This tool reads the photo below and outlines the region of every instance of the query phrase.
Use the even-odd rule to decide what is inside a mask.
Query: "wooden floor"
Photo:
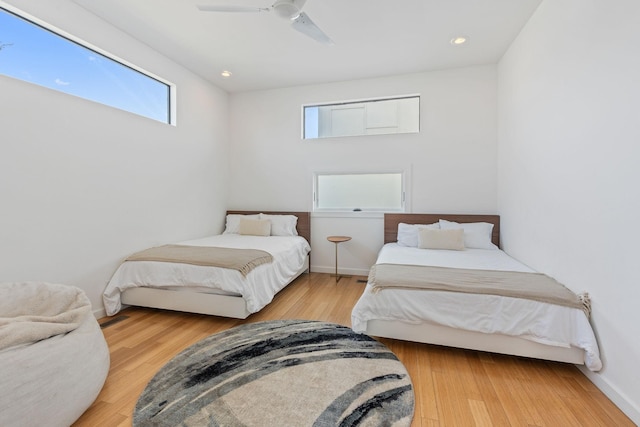
[[[412,426],[632,426],[632,422],[573,365],[550,362],[385,339],[381,339],[405,365],[412,378],[416,400],[415,413]],[[278,294],[272,303],[260,312],[242,320],[140,308],[128,308],[112,318],[100,319],[111,353],[111,368],[104,387],[97,400],[73,426],[130,426],[132,413],[138,397],[151,377],[176,354],[204,337],[240,324],[275,319],[303,319],[327,321],[350,326],[350,312],[364,287],[360,276],[341,280],[338,284],[327,274],[311,273],[302,276]]]

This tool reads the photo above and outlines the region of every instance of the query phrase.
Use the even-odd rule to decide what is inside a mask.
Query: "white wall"
[[[312,209],[312,179],[314,171],[374,171],[394,169],[406,170],[411,178],[410,211],[420,212],[496,213],[497,82],[495,65],[473,67],[384,78],[232,94],[230,100],[231,172],[229,206],[233,208],[307,210]],[[302,141],[301,136],[301,108],[303,104],[372,98],[417,93],[421,95],[421,133],[413,134],[348,137]],[[346,272],[366,275],[383,241],[381,218],[355,214],[348,217],[314,217],[312,221],[312,270],[330,272],[334,267],[334,245],[326,241],[326,236],[334,234],[350,234],[354,240],[340,245],[340,264]]]
[[[178,126],[172,126],[0,75],[0,281],[38,280],[76,285],[86,291],[98,316],[102,313],[101,292],[122,258],[132,252],[153,245],[221,232],[226,205],[228,110],[227,94],[68,1],[35,2],[27,0],[12,0],[11,4],[30,14],[162,77],[177,85]]]
[[[640,217],[640,39],[640,3],[635,0],[545,0],[499,65],[499,212],[502,217],[503,247],[518,259],[554,277],[575,291],[589,290],[593,303],[592,320],[601,348],[605,368],[598,374],[584,372],[636,422],[640,424],[640,315],[639,256],[640,228],[637,224]]]

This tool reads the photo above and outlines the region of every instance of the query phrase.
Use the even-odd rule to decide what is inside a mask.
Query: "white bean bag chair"
[[[104,384],[109,368],[109,351],[100,327],[92,313],[90,301],[82,290],[71,286],[43,283],[28,282],[0,284],[0,426],[6,427],[49,426],[69,426],[78,419],[97,397]]]

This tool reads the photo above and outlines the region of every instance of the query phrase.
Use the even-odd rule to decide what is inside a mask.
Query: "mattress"
[[[550,346],[582,348],[585,352],[585,365],[592,370],[599,370],[601,366],[598,346],[588,318],[582,310],[563,306],[523,299],[491,295],[424,290],[388,289],[375,293],[371,292],[371,284],[368,284],[352,312],[352,328],[357,332],[366,332],[368,320],[392,320],[415,324],[428,323],[476,332],[514,336]],[[514,259],[501,250],[475,249],[466,249],[462,251],[432,250],[401,246],[396,243],[388,243],[379,252],[377,263],[426,265],[455,268],[533,272],[531,268]]]
[[[274,262],[258,266],[245,277],[238,270],[178,263],[150,261],[125,261],[118,268],[112,277],[103,294],[103,301],[108,315],[113,315],[121,310],[121,293],[128,289],[139,287],[149,287],[240,296],[246,301],[247,310],[254,314],[272,301],[273,296],[295,277],[304,265],[310,249],[308,242],[301,236],[250,236],[234,234],[222,234],[194,240],[179,242],[180,245],[257,249],[265,251],[272,255]]]

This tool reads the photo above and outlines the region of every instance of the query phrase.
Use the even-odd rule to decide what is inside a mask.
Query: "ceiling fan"
[[[221,12],[265,12],[274,11],[280,17],[290,20],[294,29],[302,33],[323,44],[333,44],[333,42],[302,10],[306,0],[276,0],[272,6],[264,8],[258,7],[223,5],[218,6],[214,5],[197,5],[198,9],[202,11]]]

